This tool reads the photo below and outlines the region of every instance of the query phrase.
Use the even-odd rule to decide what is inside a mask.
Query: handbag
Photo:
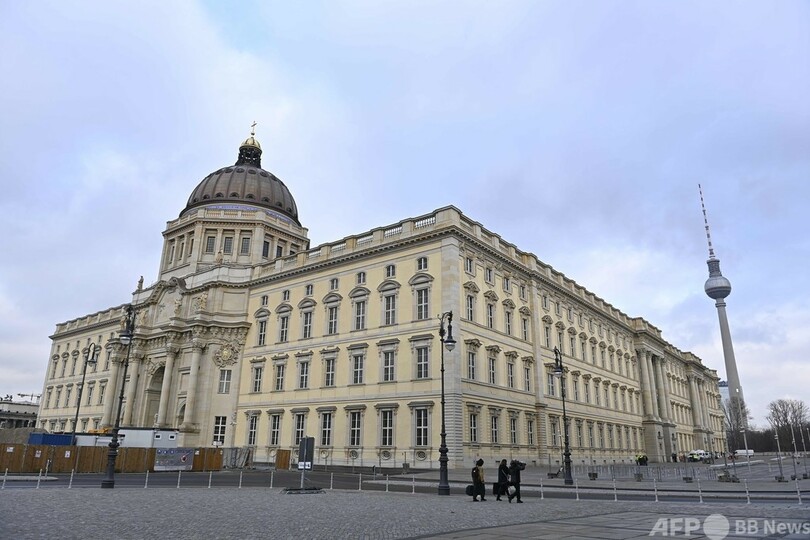
[[[474,488],[473,485],[467,485],[465,489],[465,492],[467,496],[472,496],[474,492]]]
[[[507,490],[510,497],[515,495],[516,491],[516,489],[514,486],[510,485]]]

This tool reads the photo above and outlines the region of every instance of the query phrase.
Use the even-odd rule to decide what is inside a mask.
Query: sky
[[[128,302],[141,274],[147,285],[157,279],[164,227],[184,208],[189,194],[206,174],[233,163],[253,121],[264,151],[261,163],[290,187],[313,246],[453,205],[523,251],[530,252],[627,314],[649,320],[677,348],[694,353],[725,378],[716,308],[703,291],[708,252],[697,184],[703,187],[715,251],[734,290],[726,303],[741,382],[756,425],[764,426],[767,403],[782,398],[809,400],[810,362],[810,216],[810,2],[448,1],[32,2],[0,1],[0,227],[0,395],[41,394],[55,324]]]

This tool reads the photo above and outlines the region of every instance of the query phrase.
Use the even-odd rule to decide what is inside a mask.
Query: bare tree
[[[735,396],[733,396],[721,402],[721,407],[723,411],[725,418],[727,433],[727,439],[729,442],[729,449],[740,449],[744,447],[742,431],[747,428],[752,417],[749,409],[742,399]]]
[[[791,399],[779,399],[769,403],[768,408],[768,413],[766,418],[782,441],[790,441],[790,426],[803,426],[808,420],[808,407],[803,401]]]

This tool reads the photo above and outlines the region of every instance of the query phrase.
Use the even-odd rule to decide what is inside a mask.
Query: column
[[[655,382],[655,375],[651,357],[652,357],[652,353],[648,351],[645,351],[644,360],[647,370],[647,376],[649,380],[650,393],[651,393],[650,397],[651,401],[653,416],[655,419],[659,420],[661,415],[658,409],[658,394]]]
[[[178,350],[177,348],[170,347],[167,352],[166,362],[164,368],[164,377],[162,383],[157,422],[158,426],[162,427],[166,426],[166,419],[169,396],[174,369],[174,363]]]
[[[118,390],[117,392],[120,372],[121,358],[116,353],[111,360],[112,368],[111,373],[106,386],[104,406],[101,424],[104,427],[110,427],[114,425],[115,406],[117,402]]]
[[[691,403],[693,427],[697,428],[701,427],[701,421],[702,415],[696,382],[693,375],[687,375],[689,386],[690,401]]]
[[[701,409],[703,416],[704,427],[713,430],[709,415],[709,409],[705,391],[704,381],[700,380],[698,383],[698,387],[699,395],[701,402]]]
[[[127,387],[125,408],[123,414],[122,425],[132,425],[132,419],[135,402],[136,388],[138,384],[138,378],[142,356],[134,354],[131,354],[129,362],[130,364],[128,369],[129,377],[129,383]]]
[[[647,371],[647,365],[644,358],[646,351],[642,350],[637,350],[638,363],[640,368],[641,377],[640,378],[640,382],[644,411],[647,416],[654,417],[652,402],[651,397],[652,396],[649,385],[649,379]]]
[[[190,377],[183,421],[180,429],[189,430],[193,430],[197,427],[194,424],[194,411],[196,404],[196,395],[200,362],[205,344],[199,340],[194,340],[192,344],[192,358],[190,370]]]
[[[659,408],[662,419],[668,422],[670,421],[669,406],[667,395],[667,391],[663,374],[664,368],[663,359],[659,357],[655,357],[653,361],[654,363],[654,367],[658,388]]]

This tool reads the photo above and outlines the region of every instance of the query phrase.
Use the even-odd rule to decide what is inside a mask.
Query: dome
[[[246,206],[271,210],[273,214],[282,219],[288,219],[299,225],[297,208],[294,198],[284,183],[273,174],[261,168],[261,146],[252,134],[240,145],[238,158],[235,165],[222,168],[206,176],[191,193],[186,206],[180,214],[180,217],[193,209],[204,206],[236,209]]]

